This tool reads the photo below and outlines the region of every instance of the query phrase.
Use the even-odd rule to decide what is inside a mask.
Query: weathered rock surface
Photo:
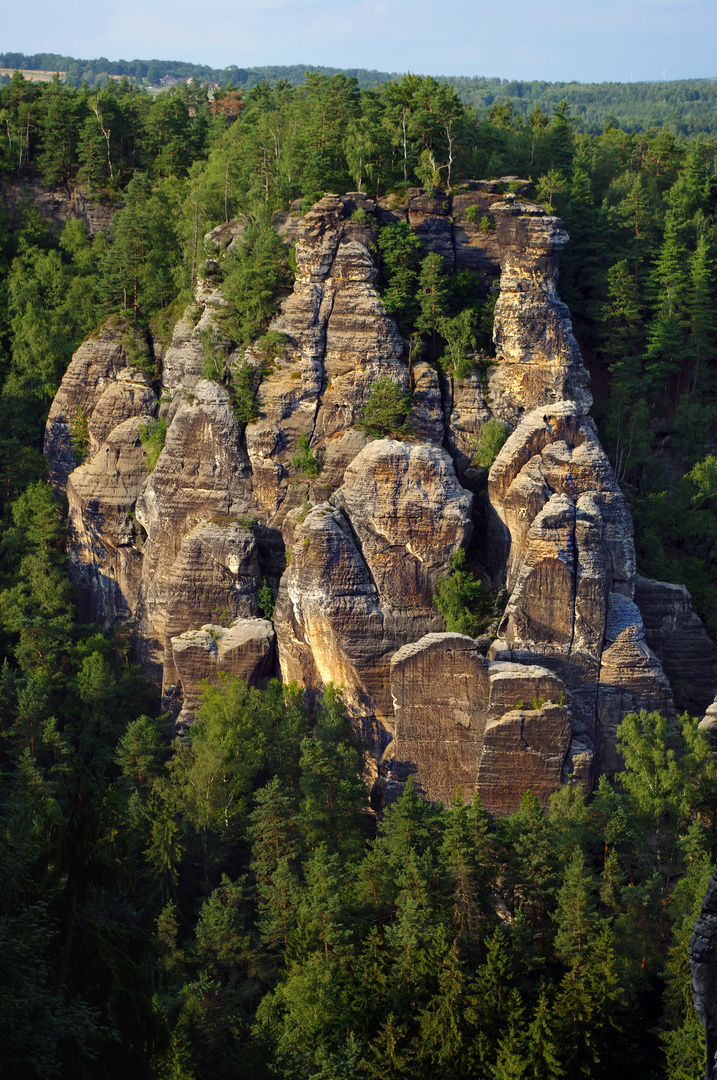
[[[648,646],[639,610],[633,601],[621,594],[611,593],[606,630],[606,646],[601,656],[598,705],[598,744],[600,748],[600,768],[610,775],[622,766],[622,759],[615,753],[615,737],[617,727],[627,713],[643,709],[661,712],[670,719],[675,719],[675,709],[669,684],[657,657]]]
[[[568,711],[563,705],[549,703],[536,710],[512,710],[486,727],[478,777],[478,790],[485,807],[493,814],[509,814],[518,811],[523,794],[527,791],[537,797],[541,805],[546,809],[551,795],[560,787],[565,759],[571,740],[571,726]]]
[[[323,484],[340,485],[344,468],[364,443],[345,439],[339,453],[334,446],[360,417],[376,379],[388,376],[408,389],[408,372],[403,358],[404,344],[393,319],[386,314],[376,286],[377,271],[367,247],[375,234],[369,226],[352,221],[353,199],[327,196],[303,220],[303,232],[296,245],[296,279],[293,293],[284,301],[280,315],[272,322],[272,329],[286,336],[286,351],[273,363],[273,371],[262,381],[258,396],[262,418],[248,426],[246,440],[255,489],[262,512],[271,519],[286,497],[291,463],[300,435],[307,436],[313,447],[323,449],[328,470],[322,478]],[[432,403],[439,432],[442,419],[440,401],[434,390]]]
[[[527,412],[501,449],[488,477],[488,494],[496,516],[489,526],[494,556],[491,572],[504,575],[510,596],[498,633],[511,647],[513,659],[547,665],[562,678],[573,699],[573,733],[583,741],[586,752],[599,748],[598,766],[613,769],[615,729],[625,713],[649,700],[671,712],[674,707],[657,657],[647,647],[639,611],[631,601],[635,578],[635,558],[631,517],[608,460],[599,443],[593,422],[585,416],[578,401],[563,401]],[[619,608],[625,636],[616,644],[617,634],[608,635],[608,623],[614,627]]]
[[[164,680],[165,688],[175,684],[171,654],[165,655],[168,642],[165,630],[176,586],[172,581],[173,567],[183,545],[185,534],[199,522],[219,518],[247,519],[252,507],[249,465],[240,443],[240,428],[230,406],[228,391],[216,384],[202,379],[195,385],[193,399],[182,401],[168,429],[163,450],[137,501],[136,517],[146,534],[139,616],[145,651],[143,658],[146,665],[153,668],[157,679],[164,661],[168,667]],[[194,614],[190,624],[209,619],[211,611]],[[188,578],[185,585],[191,593],[193,582]],[[180,629],[173,623],[172,635]]]
[[[56,228],[62,228],[70,218],[79,218],[84,221],[90,239],[99,232],[109,232],[112,215],[121,208],[121,203],[117,201],[106,191],[100,194],[95,191],[91,195],[81,185],[73,186],[71,181],[55,186],[47,186],[27,176],[21,180],[0,182],[0,191],[5,209],[11,217],[18,213],[22,203],[28,199],[43,219]]]
[[[142,571],[142,554],[137,545],[136,528],[132,509],[149,473],[145,451],[139,436],[140,419],[131,416],[113,429],[106,440],[89,462],[75,469],[67,479],[68,523],[71,577],[81,590],[83,617],[96,621],[109,629],[129,620],[135,612]]]
[[[690,593],[684,586],[661,582],[637,576],[635,580],[635,601],[640,610],[644,624],[646,641],[658,656],[669,679],[680,707],[696,714],[703,712],[717,695],[717,661],[714,646],[707,635],[701,620],[693,611]]]
[[[559,255],[569,239],[561,221],[529,203],[507,202],[493,204],[501,255],[500,292],[496,306],[494,339],[497,355],[497,363],[489,380],[494,413],[514,426],[526,411],[567,399],[575,401],[585,413],[593,402],[588,388],[589,378],[573,335],[567,307],[560,300],[557,293]]]
[[[395,713],[395,738],[389,749],[392,775],[400,781],[414,775],[417,790],[432,801],[451,802],[460,784],[463,800],[471,800],[477,788],[478,771],[487,719],[490,691],[489,666],[473,639],[459,634],[433,633],[403,647],[394,654],[391,663],[391,690]]]
[[[717,869],[711,877],[702,905],[701,911],[695,923],[689,943],[689,958],[695,1007],[698,1015],[706,1031],[706,1061],[705,1080],[713,1080],[717,1074]]]
[[[125,325],[107,326],[77,351],[50,412],[45,446],[56,488],[69,494],[72,573],[82,588],[88,613],[108,627],[125,622],[134,632],[136,652],[180,723],[191,722],[201,680],[225,670],[261,683],[279,662],[282,675],[318,692],[329,682],[342,687],[347,706],[372,745],[374,773],[389,790],[411,772],[429,799],[450,800],[460,782],[466,800],[476,790],[494,813],[517,809],[527,787],[544,803],[561,781],[591,785],[598,769],[614,768],[614,731],[627,710],[646,707],[673,713],[670,691],[656,653],[673,659],[676,680],[692,664],[696,696],[713,700],[713,661],[683,593],[636,579],[631,516],[589,416],[588,380],[557,285],[558,260],[567,238],[561,221],[520,200],[526,182],[506,177],[500,181],[473,182],[451,197],[415,189],[377,205],[360,193],[327,195],[308,212],[276,215],[275,230],[295,244],[296,281],[270,328],[283,336],[283,346],[271,358],[259,342],[241,354],[225,337],[222,294],[210,269],[165,350],[155,349],[162,381],[160,402],[148,379],[131,368],[122,340]],[[472,269],[483,297],[501,279],[495,318],[496,361],[485,374],[449,379],[419,359],[408,372],[407,345],[382,303],[373,256],[379,222],[407,220],[427,251],[442,255],[445,270]],[[505,589],[506,605],[494,644],[447,633],[433,599],[437,579],[477,531],[488,584]],[[415,393],[412,441],[369,440],[355,427],[376,381],[384,375]],[[212,336],[228,372],[247,359],[255,374],[259,417],[244,428],[236,419],[229,390],[203,378],[207,337]],[[473,462],[483,426],[496,415],[511,431],[489,474]],[[139,426],[159,413],[168,424],[164,447],[150,475]],[[255,619],[262,580],[278,592],[274,645],[267,623]],[[79,409],[88,430],[90,459],[77,469],[69,428]],[[318,476],[303,475],[292,463],[303,435],[322,466]],[[212,231],[217,258],[243,234],[241,220]]]
[[[183,693],[183,707],[177,719],[179,728],[192,721],[196,710],[201,703],[201,684],[220,685],[223,676],[238,677],[255,686],[264,687],[275,674],[275,635],[271,621],[254,618],[236,619],[228,628],[218,624],[209,623],[196,630],[188,630],[170,640],[174,663],[180,679]]]
[[[403,645],[442,627],[442,619],[432,602],[437,575],[448,570],[453,553],[468,541],[472,527],[470,515],[472,496],[458,484],[449,455],[433,445],[403,443],[388,439],[369,443],[347,468],[343,484],[329,502],[307,511],[292,512],[286,520],[284,535],[290,557],[275,614],[280,661],[284,678],[299,678],[318,688],[330,681],[343,685],[348,706],[368,721],[367,732],[375,743],[375,716],[388,732],[394,724],[389,675],[390,656]]]
[[[385,754],[390,763],[390,786],[413,774],[417,788],[427,799],[448,803],[455,797],[458,784],[464,800],[471,800],[476,791],[492,813],[515,813],[526,790],[531,790],[545,806],[551,793],[560,786],[563,767],[571,738],[570,712],[563,703],[566,691],[561,681],[546,668],[508,663],[487,663],[472,639],[459,634],[433,633],[398,650],[391,660],[391,688],[395,712],[395,738]]]
[[[121,372],[131,366],[129,357],[122,340],[128,325],[122,320],[105,323],[98,333],[83,343],[74,355],[51,406],[46,427],[44,450],[50,469],[50,480],[57,493],[64,494],[67,478],[77,465],[77,456],[72,440],[72,426],[77,423],[91,425],[94,412],[106,391],[112,390]],[[141,376],[137,375],[136,382],[127,393],[133,405],[137,396],[137,410],[133,415],[147,415],[144,391],[140,389]],[[109,432],[104,424],[95,439],[95,447]]]
[[[714,701],[709,705],[705,713],[698,726],[708,737],[710,742],[713,759],[717,761],[717,696]]]

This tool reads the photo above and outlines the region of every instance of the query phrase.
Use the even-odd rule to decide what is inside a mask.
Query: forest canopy
[[[475,79],[471,85],[410,75],[366,84],[357,74],[303,71],[295,80],[268,70],[254,85],[235,69],[212,94],[195,79],[152,96],[134,82],[149,72],[96,75],[38,84],[14,75],[0,90],[0,174],[8,200],[0,218],[0,457],[2,463],[0,583],[0,1061],[17,1077],[337,1078],[665,1077],[696,1076],[704,1053],[689,986],[686,941],[716,853],[717,777],[708,746],[687,714],[676,729],[652,712],[626,717],[619,735],[625,771],[586,800],[578,789],[566,786],[543,811],[529,792],[514,817],[492,820],[478,801],[441,808],[423,802],[410,784],[380,819],[372,813],[361,774],[365,752],[335,687],[310,711],[298,688],[273,682],[264,693],[232,680],[207,689],[192,740],[171,742],[154,693],[128,659],[127,642],[81,623],[69,582],[62,512],[48,488],[41,446],[46,415],[74,349],[107,318],[122,320],[129,355],[148,376],[210,257],[229,300],[223,332],[240,345],[260,339],[267,361],[283,343],[266,328],[293,276],[292,255],[271,226],[277,211],[301,215],[326,191],[361,190],[403,201],[412,186],[457,192],[472,179],[511,177],[564,220],[572,240],[559,280],[593,383],[599,432],[634,512],[639,570],[688,585],[713,637],[717,634],[717,466],[714,442],[717,347],[717,147],[704,118],[714,84],[700,83],[677,123],[663,115],[675,84],[614,88],[611,120],[592,122],[583,90]],[[384,302],[410,343],[448,378],[462,378],[490,363],[491,302],[465,274],[447,275],[439,255],[423,257],[411,229],[390,224],[377,232],[375,250]],[[107,231],[90,234],[80,217],[54,228],[42,218],[30,195],[38,187],[79,191],[115,210]],[[410,437],[410,393],[383,385],[368,427]],[[457,564],[438,599],[464,629],[468,594],[480,590]],[[231,404],[243,424],[257,415],[252,368],[237,371]],[[206,231],[240,218],[242,234],[225,258],[203,247]],[[476,448],[476,467],[488,468],[506,432],[497,429]],[[205,342],[207,376],[223,380],[221,341]],[[159,452],[165,432],[149,425],[143,436],[148,455]],[[80,461],[88,438],[78,415],[72,442]],[[305,446],[294,467],[308,475],[319,465]],[[635,114],[622,122],[615,102],[621,94]],[[72,58],[26,57],[36,67]]]

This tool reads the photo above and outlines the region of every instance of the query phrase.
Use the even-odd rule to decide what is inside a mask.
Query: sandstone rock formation
[[[391,689],[395,713],[395,737],[386,754],[389,765],[389,786],[414,774],[417,790],[432,799],[450,803],[460,785],[462,798],[469,801],[477,791],[488,810],[494,813],[515,812],[527,787],[546,805],[550,795],[560,786],[563,768],[571,738],[570,713],[564,703],[564,684],[549,670],[537,666],[486,661],[471,638],[459,634],[433,633],[396,651],[391,662]]]
[[[470,539],[472,496],[458,485],[449,455],[436,445],[403,443],[388,439],[369,443],[347,468],[343,484],[328,502],[307,511],[293,511],[286,520],[284,534],[291,561],[282,582],[275,618],[282,672],[287,679],[296,678],[318,688],[330,681],[344,686],[345,699],[357,717],[371,718],[365,732],[380,754],[393,725],[389,672],[391,655],[402,646],[442,627],[442,620],[433,603],[437,575],[448,570],[452,555]]]
[[[296,281],[271,327],[284,343],[269,365],[259,343],[240,354],[228,340],[220,317],[226,302],[209,274],[158,359],[161,386],[132,369],[122,326],[107,325],[77,351],[49,414],[46,443],[53,484],[68,497],[73,575],[83,590],[87,612],[108,628],[122,622],[133,632],[135,651],[182,726],[191,722],[202,680],[227,670],[260,683],[274,670],[318,693],[329,681],[343,687],[344,699],[371,746],[374,777],[388,799],[410,772],[428,799],[451,800],[459,783],[465,800],[477,791],[494,813],[516,809],[527,786],[545,803],[560,782],[592,784],[598,769],[615,769],[615,729],[627,710],[646,707],[673,711],[669,686],[656,653],[673,657],[677,679],[693,655],[708,655],[684,594],[636,579],[631,517],[590,417],[588,380],[557,285],[558,259],[567,238],[560,220],[521,200],[522,181],[471,182],[452,198],[415,189],[377,205],[363,194],[327,195],[307,213],[278,214],[274,226],[295,245]],[[423,361],[407,365],[407,344],[383,307],[373,255],[379,224],[407,220],[427,250],[441,253],[445,269],[474,269],[483,296],[501,280],[494,324],[497,355],[486,376],[445,377]],[[448,633],[433,599],[437,582],[474,533],[485,556],[485,583],[505,591],[506,604],[493,645]],[[410,441],[370,440],[355,427],[377,379],[385,375],[415,393],[414,433]],[[221,345],[227,372],[248,361],[254,373],[260,417],[244,427],[235,417],[230,389],[203,377],[206,335]],[[489,474],[474,463],[476,441],[492,416],[511,431]],[[167,425],[166,438],[152,473],[141,434],[159,415]],[[303,435],[322,466],[317,477],[303,474],[292,463]],[[710,658],[696,665],[698,693],[711,700],[717,689]],[[241,221],[222,227],[209,237],[220,256],[243,232]],[[263,581],[278,595],[272,625],[256,618]],[[77,467],[77,416],[86,425],[88,458]]]
[[[210,684],[221,685],[222,676],[241,678],[252,684],[263,688],[275,673],[275,634],[271,622],[260,619],[236,619],[228,629],[219,624],[205,624],[197,630],[189,630],[171,639],[173,659],[182,687],[183,707],[177,719],[178,730],[183,731],[185,723],[191,723],[201,702],[201,683],[207,680]]]
[[[640,610],[644,624],[647,643],[659,656],[666,673],[675,687],[680,706],[696,714],[703,712],[712,701],[717,683],[717,659],[714,646],[707,635],[702,622],[693,611],[690,594],[684,586],[661,582],[637,576],[635,580],[635,601]]]

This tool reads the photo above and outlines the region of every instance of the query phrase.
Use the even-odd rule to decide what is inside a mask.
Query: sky
[[[717,76],[717,0],[441,0],[217,0],[99,0],[0,0],[0,52],[49,52],[83,58],[184,60],[213,67],[300,64],[438,75],[498,76],[509,79],[594,82],[675,79]]]

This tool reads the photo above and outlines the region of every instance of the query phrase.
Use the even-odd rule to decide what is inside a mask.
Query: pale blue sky
[[[430,74],[496,75],[509,78],[588,82],[675,79],[717,75],[717,0],[487,0],[279,0],[171,0],[0,0],[0,51],[55,52],[87,59],[103,55],[111,59],[178,59],[219,67],[298,63]]]

